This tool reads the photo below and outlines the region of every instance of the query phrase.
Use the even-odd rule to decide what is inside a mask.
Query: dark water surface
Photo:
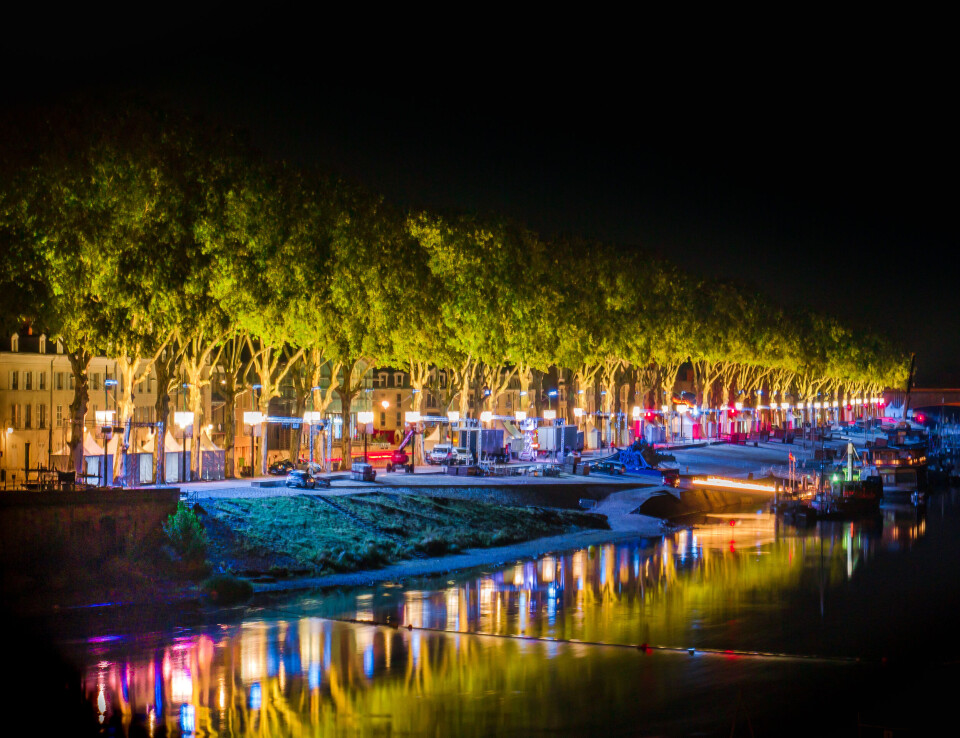
[[[926,516],[907,508],[885,511],[881,520],[825,524],[801,531],[754,510],[702,518],[694,528],[658,538],[570,551],[454,576],[340,592],[275,595],[254,607],[230,611],[127,614],[73,613],[58,622],[59,651],[79,670],[91,720],[118,734],[223,736],[628,734],[635,735],[775,735],[882,735],[881,725],[899,735],[926,735],[943,715],[952,716],[958,659],[954,645],[960,586],[960,505],[955,492],[934,495]]]

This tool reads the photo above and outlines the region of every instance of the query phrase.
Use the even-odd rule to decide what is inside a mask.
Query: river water
[[[585,548],[450,576],[353,590],[276,595],[243,609],[110,614],[88,611],[66,615],[58,625],[58,649],[77,669],[90,720],[115,734],[212,736],[625,734],[634,735],[810,735],[883,735],[882,728],[924,734],[948,708],[957,661],[952,644],[958,600],[960,503],[955,492],[934,495],[925,516],[909,508],[884,510],[883,519],[796,529],[755,508],[690,520],[694,527],[661,537]]]

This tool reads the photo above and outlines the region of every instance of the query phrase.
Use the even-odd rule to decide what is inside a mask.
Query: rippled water
[[[884,725],[918,718],[895,704],[910,700],[919,678],[938,681],[952,658],[934,647],[953,630],[958,525],[956,500],[948,493],[934,498],[926,517],[910,509],[886,510],[882,520],[822,524],[800,531],[756,511],[704,518],[694,527],[659,539],[590,547],[452,577],[348,591],[278,596],[243,611],[184,614],[179,627],[138,631],[90,620],[84,637],[63,645],[82,670],[82,688],[99,723],[151,734],[246,735],[405,734],[468,735],[550,733],[729,734],[732,727],[745,734],[856,734],[858,721]]]

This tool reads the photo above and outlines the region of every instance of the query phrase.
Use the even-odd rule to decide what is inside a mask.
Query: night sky
[[[248,131],[257,147],[277,156],[330,168],[405,206],[494,212],[517,218],[544,235],[565,233],[651,248],[699,275],[740,279],[787,305],[811,303],[856,325],[887,332],[917,354],[919,386],[960,386],[960,319],[954,306],[960,268],[954,255],[958,156],[948,74],[954,66],[934,38],[921,40],[918,54],[879,35],[866,43],[842,36],[790,45],[777,37],[747,51],[733,37],[706,47],[667,44],[658,34],[588,21],[561,27],[527,23],[514,27],[487,19],[479,28],[436,33],[409,16],[394,29],[388,19],[373,29],[357,21],[289,30],[287,21],[254,19],[225,29],[211,10],[186,26],[177,21],[157,22],[135,35],[66,36],[43,48],[17,39],[0,54],[7,77],[5,105],[14,110],[86,93],[135,92]]]

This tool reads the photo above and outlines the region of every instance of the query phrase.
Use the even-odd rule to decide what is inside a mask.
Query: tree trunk
[[[543,412],[542,393],[544,372],[535,369],[531,371],[532,379],[533,404],[535,417],[539,418],[543,418]]]
[[[123,486],[130,479],[129,472],[128,453],[134,408],[134,387],[136,380],[136,376],[140,361],[139,357],[132,361],[127,356],[121,356],[117,363],[118,379],[122,388],[117,404],[117,425],[122,425],[124,429],[123,442],[117,444],[113,467],[113,484]]]
[[[189,389],[189,403],[190,409],[193,414],[193,421],[191,437],[191,444],[190,477],[191,481],[202,479],[202,461],[201,438],[202,424],[204,419],[203,412],[202,389],[199,382],[191,378],[191,383]]]
[[[81,349],[68,355],[74,379],[74,397],[69,407],[71,420],[70,425],[71,430],[69,445],[73,467],[79,482],[85,472],[84,468],[83,449],[84,425],[89,397],[88,379],[86,371],[91,357],[87,352]]]
[[[350,433],[350,420],[352,400],[354,395],[352,392],[338,388],[337,393],[340,398],[341,404],[341,469],[350,469],[352,462],[352,441]]]
[[[308,427],[302,423],[298,429],[292,429],[289,449],[292,462],[299,463],[300,450],[303,445],[303,438],[305,429],[309,435]],[[295,413],[294,417],[302,419],[306,410],[306,399],[308,390],[304,387],[297,385],[295,389]]]
[[[235,458],[236,428],[235,420],[237,391],[234,377],[226,376],[225,383],[221,388],[220,392],[224,397],[224,418],[225,476],[232,479],[236,477]]]
[[[157,395],[155,403],[155,411],[157,422],[154,454],[155,473],[154,480],[155,484],[165,483],[165,438],[168,425],[169,407],[170,402],[169,389],[171,377],[169,359],[159,359],[154,362],[155,370],[157,377]]]

